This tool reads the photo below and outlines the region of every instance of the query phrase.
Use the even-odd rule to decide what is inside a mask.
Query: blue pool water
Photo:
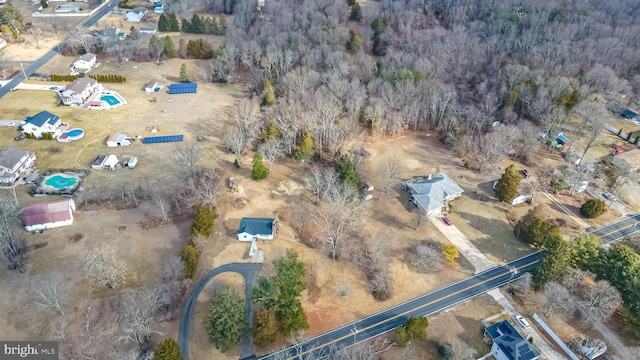
[[[54,175],[45,181],[45,185],[50,186],[56,189],[61,189],[73,187],[77,182],[78,178],[74,177],[70,177],[59,175]]]
[[[112,106],[120,104],[120,102],[115,96],[111,95],[102,95],[100,98],[100,100],[107,102],[110,106]]]
[[[75,137],[79,136],[83,134],[83,130],[79,129],[72,129],[74,130],[70,130],[67,134],[71,137]]]

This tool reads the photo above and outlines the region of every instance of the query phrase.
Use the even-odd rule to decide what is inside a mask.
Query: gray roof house
[[[489,337],[493,342],[491,350],[491,354],[498,360],[535,360],[539,359],[540,354],[515,328],[512,323],[507,320],[503,320],[491,325],[485,329],[485,335]]]
[[[425,179],[418,179],[409,181],[404,183],[403,187],[412,194],[410,202],[421,209],[429,216],[441,214],[443,208],[447,207],[449,202],[461,195],[464,191],[457,183],[444,173],[440,172],[434,175],[430,175]]]
[[[36,159],[35,154],[21,149],[17,147],[12,146],[6,149],[0,150],[0,183],[9,185],[14,183],[26,169],[32,166]]]
[[[254,239],[273,240],[276,229],[276,220],[273,218],[242,218],[237,233],[238,241],[253,241]]]

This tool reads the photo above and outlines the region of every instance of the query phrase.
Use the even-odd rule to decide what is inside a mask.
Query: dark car
[[[531,173],[527,170],[525,169],[523,169],[520,171],[522,175],[526,178],[530,178],[531,177]]]
[[[442,217],[442,221],[448,226],[452,226],[453,225],[452,221],[448,218],[446,217]]]

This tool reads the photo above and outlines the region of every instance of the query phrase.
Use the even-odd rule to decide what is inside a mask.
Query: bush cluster
[[[210,208],[208,205],[202,204],[197,207],[191,229],[191,239],[182,251],[180,255],[184,265],[184,277],[189,279],[193,278],[197,269],[200,254],[200,250],[194,240],[197,238],[209,237],[213,232],[214,228],[215,208]]]
[[[99,74],[97,75],[88,75],[88,77],[103,83],[126,83],[126,79],[123,75],[107,74]],[[72,82],[80,77],[77,75],[67,75],[51,74],[51,81],[56,82]]]

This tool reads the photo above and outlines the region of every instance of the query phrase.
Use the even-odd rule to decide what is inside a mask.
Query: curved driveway
[[[17,75],[5,85],[0,88],[0,98],[5,95],[23,81],[25,80],[25,75],[28,77],[32,75],[35,71],[51,59],[58,53],[59,46],[63,43],[61,42],[40,58],[33,62],[31,65],[24,69],[24,73]],[[122,0],[106,0],[111,2],[111,4],[106,5],[92,16],[84,23],[83,22],[82,27],[87,28],[93,25],[101,18],[112,10]]]
[[[192,290],[187,299],[180,323],[178,339],[178,343],[184,360],[189,360],[189,354],[188,348],[189,340],[189,333],[194,310],[197,299],[199,295],[207,284],[210,281],[217,275],[227,272],[233,272],[238,273],[244,277],[245,281],[245,310],[248,322],[247,327],[250,329],[253,317],[253,303],[251,300],[251,292],[257,281],[263,263],[231,263],[219,267],[209,271],[198,281]],[[242,338],[241,353],[240,358],[244,358],[253,354],[253,347],[247,330],[245,331]]]

